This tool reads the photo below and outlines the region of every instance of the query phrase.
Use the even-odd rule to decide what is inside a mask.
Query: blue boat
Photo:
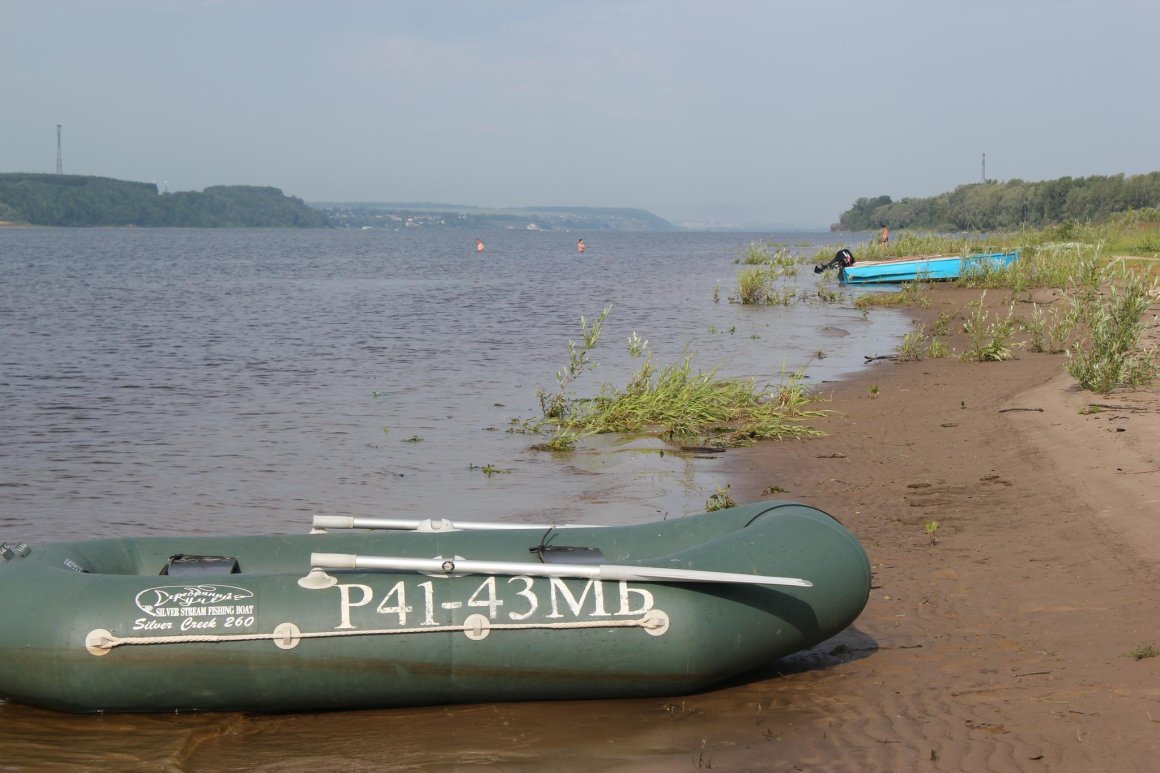
[[[842,284],[887,284],[911,281],[930,281],[953,280],[970,271],[991,271],[1009,267],[1019,258],[1019,250],[971,255],[966,256],[919,256],[869,262],[860,262],[854,265],[840,268],[839,279]]]

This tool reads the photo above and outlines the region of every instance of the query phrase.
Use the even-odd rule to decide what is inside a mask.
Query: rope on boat
[[[461,625],[452,625],[386,629],[366,629],[302,632],[294,623],[286,622],[279,625],[270,633],[210,634],[196,634],[175,636],[119,637],[104,629],[94,629],[85,638],[86,649],[93,655],[105,655],[114,648],[125,645],[140,645],[231,642],[272,640],[279,649],[292,649],[303,639],[377,635],[463,632],[469,639],[477,641],[486,638],[492,630],[508,630],[606,628],[621,628],[640,627],[653,636],[665,635],[669,626],[669,616],[662,610],[652,609],[636,620],[600,620],[553,623],[493,623],[486,616],[479,614],[470,615]]]

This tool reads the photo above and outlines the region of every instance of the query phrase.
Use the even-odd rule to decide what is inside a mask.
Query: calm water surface
[[[803,368],[818,383],[862,367],[863,355],[890,352],[907,328],[905,319],[883,311],[864,317],[847,303],[758,308],[730,304],[741,254],[752,240],[831,245],[831,234],[584,234],[588,252],[576,255],[576,234],[514,231],[486,235],[487,252],[474,253],[474,234],[418,231],[269,231],[0,229],[0,540],[35,542],[142,534],[305,532],[313,512],[534,522],[630,522],[703,510],[708,495],[728,481],[727,459],[692,459],[647,438],[600,437],[563,457],[529,449],[542,439],[508,430],[539,413],[536,388],[556,389],[554,373],[568,363],[568,339],[579,339],[579,318],[613,306],[593,358],[600,365],[571,387],[577,395],[595,394],[603,382],[623,386],[636,368],[625,343],[633,332],[648,340],[656,364],[665,365],[694,352],[696,366],[776,384],[785,371]],[[94,767],[180,767],[184,745],[208,732],[222,767],[246,765],[220,734],[258,734],[291,719],[218,717],[118,718],[65,717],[0,703],[0,770],[24,764],[84,766],[78,754],[91,755]],[[357,713],[346,719],[300,717],[252,766],[279,767],[288,742],[335,725],[373,745],[377,726],[414,715],[430,726],[463,710]],[[799,282],[812,287],[816,279],[806,266]],[[488,477],[479,470],[489,464],[506,472]],[[59,745],[62,734],[84,745]]]

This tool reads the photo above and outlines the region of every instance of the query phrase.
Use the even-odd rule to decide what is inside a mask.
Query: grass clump
[[[969,337],[971,342],[970,347],[962,354],[962,359],[972,361],[1001,361],[1014,357],[1014,349],[1021,345],[1012,341],[1019,323],[1014,316],[1013,306],[1009,307],[1007,315],[992,321],[984,307],[986,290],[979,299],[967,307],[973,309],[963,324],[963,329]]]
[[[898,361],[914,361],[921,360],[924,352],[927,347],[927,335],[924,326],[919,325],[918,329],[907,333],[904,337],[898,349]]]
[[[1129,653],[1130,657],[1138,661],[1158,656],[1160,656],[1160,649],[1158,649],[1154,646],[1149,644],[1139,646]]]
[[[726,485],[725,487],[719,488],[708,499],[705,506],[706,512],[712,512],[737,506],[737,502],[730,496],[729,491],[730,486]]]
[[[890,292],[869,292],[861,295],[853,302],[856,308],[865,312],[871,308],[880,307],[910,307],[929,308],[931,304],[930,298],[926,293],[928,286],[921,282],[906,282],[898,291]]]
[[[1100,278],[1093,283],[1109,287],[1105,296],[1083,285],[1072,298],[1073,317],[1082,328],[1079,338],[1067,351],[1067,370],[1083,388],[1106,395],[1118,387],[1134,388],[1150,384],[1158,371],[1156,347],[1140,349],[1140,340],[1145,327],[1144,317],[1157,294],[1160,280],[1133,271],[1118,263],[1113,263],[1102,269]]]
[[[779,289],[778,280],[784,275],[779,268],[768,266],[747,266],[738,272],[738,289],[729,300],[744,305],[789,305],[797,295],[796,288]]]
[[[730,301],[745,305],[788,305],[799,297],[796,288],[779,288],[780,280],[797,276],[798,270],[798,259],[786,248],[767,243],[750,243],[745,255],[736,262],[745,265],[737,274],[738,287],[735,294],[730,297]]]
[[[801,383],[801,377],[796,374],[783,386],[757,389],[753,380],[741,378],[718,378],[716,370],[704,371],[693,368],[693,355],[686,355],[682,361],[657,369],[647,359],[623,390],[606,385],[599,396],[587,402],[569,417],[567,425],[583,433],[659,431],[670,437],[710,436],[723,445],[747,445],[758,439],[807,436],[818,432],[795,422],[824,414],[806,409],[812,399]]]
[[[927,354],[931,359],[941,359],[950,356],[951,352],[950,347],[944,342],[933,336],[928,343]]]
[[[902,362],[911,361],[918,361],[926,357],[933,359],[940,359],[949,356],[950,352],[949,346],[934,334],[929,332],[925,325],[918,325],[917,329],[906,334],[897,350],[897,359]],[[942,328],[937,324],[935,328]]]
[[[591,325],[582,317],[583,345],[569,340],[570,365],[556,374],[560,390],[554,394],[538,389],[543,419],[525,422],[539,432],[550,430],[554,437],[534,448],[553,451],[570,451],[586,435],[611,432],[655,432],[673,438],[701,437],[719,447],[748,445],[758,440],[819,435],[820,431],[803,424],[804,420],[824,416],[826,411],[809,409],[815,398],[805,386],[803,373],[792,374],[779,385],[758,388],[754,379],[718,377],[716,369],[703,371],[694,367],[692,354],[686,354],[680,362],[656,369],[647,342],[634,332],[627,344],[632,359],[645,358],[623,389],[604,384],[598,397],[579,399],[568,394],[569,383],[591,364],[590,355],[599,338],[600,328],[610,310],[606,309]]]
[[[1066,348],[1066,343],[1075,325],[1075,316],[1070,314],[1059,315],[1045,312],[1040,304],[1033,304],[1031,316],[1021,321],[1022,328],[1029,336],[1028,348],[1035,352],[1057,354],[1064,352]]]

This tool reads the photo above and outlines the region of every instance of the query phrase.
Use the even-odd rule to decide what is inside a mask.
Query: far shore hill
[[[213,186],[201,191],[161,192],[155,183],[134,182],[94,176],[28,173],[0,173],[0,220],[15,224],[66,227],[97,227],[120,226],[153,227],[324,227],[330,225],[323,213],[308,206],[300,199],[287,196],[278,188],[255,186]]]
[[[549,206],[514,208],[498,208],[420,203],[307,203],[274,187],[245,185],[212,186],[201,191],[161,192],[156,184],[95,176],[33,173],[0,173],[0,224],[67,227],[175,227],[408,228],[469,229],[475,231],[500,230],[678,231],[682,228],[644,209]]]

